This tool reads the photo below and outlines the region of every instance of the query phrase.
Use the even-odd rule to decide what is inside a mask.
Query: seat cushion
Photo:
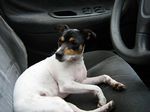
[[[1,16],[0,19],[0,112],[13,112],[13,101],[12,99],[14,86],[17,79],[20,74],[24,71],[27,66],[27,56],[24,45],[23,44],[20,39],[16,36],[14,32],[6,23],[2,18]]]
[[[115,104],[115,110],[114,108],[113,112],[150,112],[150,108],[148,108],[150,103],[150,93],[149,89],[145,86],[141,79],[140,79],[136,73],[123,59],[111,52],[105,51],[95,51],[93,52],[85,53],[85,57],[84,58],[86,66],[88,70],[88,76],[91,77],[106,74],[110,76],[114,79],[123,83],[127,86],[127,89],[126,90],[121,92],[113,90],[110,86],[101,84],[102,85],[99,85],[102,89],[108,101],[113,100],[114,100]],[[82,109],[88,110],[98,108],[96,107],[98,99],[92,94],[82,94],[80,95],[71,95],[66,98],[66,100],[75,104]]]

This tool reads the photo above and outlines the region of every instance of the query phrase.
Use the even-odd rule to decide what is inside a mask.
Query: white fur
[[[111,107],[113,103],[112,101],[106,104],[106,99],[104,96],[102,90],[97,86],[93,84],[97,84],[101,82],[107,82],[108,77],[104,75],[93,78],[87,78],[87,71],[84,64],[83,58],[81,55],[81,58],[74,62],[67,61],[61,62],[59,62],[55,57],[55,53],[54,55],[30,67],[24,72],[21,75],[16,82],[14,90],[14,96],[13,94],[14,102],[14,111],[17,112],[87,112],[78,108],[74,105],[66,102],[66,101],[62,99],[65,98],[68,94],[75,93],[84,93],[91,92],[95,94],[96,94],[99,99],[99,104],[103,106],[91,111],[92,112],[102,112],[107,110]],[[114,80],[110,78],[113,84],[118,82],[113,82]]]

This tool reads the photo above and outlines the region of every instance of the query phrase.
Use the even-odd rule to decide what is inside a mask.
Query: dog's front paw
[[[120,91],[127,89],[125,88],[127,87],[123,84],[119,82],[113,84],[113,89]]]
[[[100,99],[97,106],[100,107],[106,104],[107,102],[106,98],[104,97]]]
[[[99,108],[99,112],[110,112],[113,108],[114,110],[114,101],[113,100],[104,105],[100,107]]]
[[[114,101],[113,100],[109,102],[106,104],[106,110],[103,112],[109,112],[114,109]]]

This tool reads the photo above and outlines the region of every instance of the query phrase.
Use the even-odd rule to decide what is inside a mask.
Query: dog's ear
[[[70,29],[68,25],[57,25],[56,29],[59,33],[63,33],[65,30]]]
[[[81,32],[84,36],[86,40],[89,40],[91,38],[96,38],[96,35],[92,30],[88,29],[84,29],[82,30],[81,31]]]

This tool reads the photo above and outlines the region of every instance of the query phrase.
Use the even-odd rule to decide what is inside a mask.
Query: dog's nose
[[[56,54],[56,59],[62,59],[63,55],[63,53],[58,52],[54,54]]]

